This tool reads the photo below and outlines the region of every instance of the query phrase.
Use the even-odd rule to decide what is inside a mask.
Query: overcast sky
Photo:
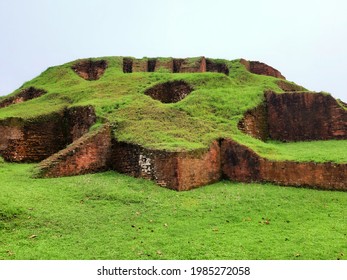
[[[288,1],[272,0],[214,0],[210,1],[202,0],[92,0],[0,0],[0,95],[8,94],[49,67],[80,58],[107,56],[117,56],[154,57],[161,56],[182,57],[201,56],[230,59],[243,58],[262,61],[281,71],[287,79],[302,85],[311,90],[329,92],[335,97],[347,101],[347,80],[346,76],[347,64],[347,1],[343,0],[316,1],[292,0]]]

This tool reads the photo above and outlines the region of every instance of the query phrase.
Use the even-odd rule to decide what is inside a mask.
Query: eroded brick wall
[[[175,59],[177,58],[169,59],[145,59],[123,58],[123,73],[144,72],[155,72],[163,69],[168,72],[175,73],[193,73],[214,72],[223,73],[227,75],[229,74],[229,70],[228,66],[224,63],[219,62],[215,62],[210,59],[206,59],[204,56],[194,60],[190,59]]]
[[[245,133],[255,138],[265,141],[267,140],[269,135],[268,130],[268,126],[267,113],[266,104],[264,103],[259,105],[255,108],[247,111],[244,116],[238,124],[238,128]]]
[[[64,149],[41,162],[39,166],[38,177],[51,177],[70,176],[102,171],[109,169],[111,152],[111,131],[109,125],[105,125],[97,130],[89,133],[83,136]]]
[[[347,112],[333,97],[321,93],[303,92],[289,92],[278,94],[271,92],[265,92],[265,101],[257,107],[246,112],[244,116],[238,124],[238,128],[245,133],[264,141],[268,139],[278,140],[287,142],[294,141],[326,140],[333,139],[347,139]]]
[[[229,74],[229,70],[228,66],[224,63],[220,62],[216,62],[210,59],[206,59],[206,71],[209,72],[225,73],[223,74],[227,75]]]
[[[65,125],[63,121],[63,112],[55,113],[48,116],[43,116],[38,119],[27,121],[17,118],[12,118],[0,121],[0,153],[6,161],[21,162],[38,162],[65,147],[66,143],[65,130]]]
[[[347,111],[331,96],[320,93],[302,92],[297,92],[278,94],[271,92],[267,92],[265,96],[267,105],[269,135],[271,139],[283,141],[327,140],[330,139],[347,139]]]
[[[170,152],[146,149],[137,145],[114,141],[112,152],[112,165],[114,170],[136,177],[146,178],[154,181],[161,186],[181,191],[190,189],[215,182],[220,179],[220,149],[217,141],[212,144],[209,150],[204,152],[200,151],[190,152]]]
[[[314,188],[338,190],[347,191],[347,164],[323,163],[304,162],[284,161],[273,161],[260,157],[253,151],[247,147],[237,143],[231,139],[222,140],[221,148],[222,166],[223,176],[233,181],[246,182],[269,182],[283,185],[309,187]]]
[[[35,119],[25,120],[18,118],[10,118],[0,121],[0,154],[6,161],[17,162],[38,162],[48,157],[64,148],[70,143],[84,134],[96,120],[94,109],[89,106],[87,107],[76,107],[47,115],[41,116]]]
[[[221,160],[220,147],[218,141],[214,141],[211,145],[208,151],[198,153],[198,154],[191,153],[187,153],[182,155],[178,155],[178,164],[177,162],[178,170],[178,190],[187,190],[219,181],[221,178]]]
[[[254,74],[270,76],[277,78],[284,79],[286,78],[276,69],[264,63],[257,61],[249,61],[241,58],[240,63],[242,63],[248,71]]]
[[[78,107],[72,107],[65,110],[64,115],[64,120],[66,124],[67,130],[66,135],[67,133],[67,142],[70,143],[81,137],[83,135],[88,132],[90,127],[96,122],[96,116],[95,111],[93,106],[80,106]]]

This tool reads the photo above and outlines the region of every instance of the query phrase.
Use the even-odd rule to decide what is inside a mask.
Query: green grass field
[[[187,192],[177,192],[159,187],[150,181],[132,178],[112,172],[54,179],[34,179],[30,178],[33,165],[0,163],[0,259],[196,259],[327,259],[331,260],[347,259],[347,193],[275,186],[268,184],[243,184],[224,181]]]

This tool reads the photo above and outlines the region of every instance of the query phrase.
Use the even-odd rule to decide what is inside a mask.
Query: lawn
[[[113,172],[108,172],[81,176],[52,179],[34,179],[30,177],[34,164],[12,164],[0,162],[0,259],[171,259],[313,259],[347,259],[347,193],[277,186],[268,184],[244,184],[224,181],[187,192],[177,192],[159,187],[152,182],[133,178]]]

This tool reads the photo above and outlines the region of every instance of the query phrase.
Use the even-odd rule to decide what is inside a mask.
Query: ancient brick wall
[[[206,72],[206,61],[205,57],[202,57],[193,62],[187,59],[182,60],[182,61],[179,68],[179,73],[193,73]]]
[[[268,129],[268,125],[266,103],[259,105],[253,109],[247,111],[244,116],[238,124],[238,128],[245,133],[263,141],[267,140],[269,136]]]
[[[242,131],[254,137],[264,141],[269,138],[286,142],[291,141],[325,140],[334,139],[347,139],[347,112],[332,96],[319,93],[305,92],[289,92],[281,94],[277,94],[273,92],[265,92],[265,102],[257,107],[246,112],[244,116],[238,124],[238,128]]]
[[[34,87],[30,87],[20,91],[19,93],[13,96],[9,97],[5,99],[0,102],[0,108],[3,108],[9,106],[13,104],[21,103],[32,99],[37,98],[41,96],[46,93],[48,93],[46,91],[42,89],[38,89]]]
[[[278,94],[271,92],[265,94],[267,106],[269,135],[271,139],[283,141],[327,140],[330,139],[347,139],[347,112],[332,96],[319,93],[301,92],[297,92]]]
[[[123,72],[126,73],[132,73],[133,69],[132,71],[133,65],[133,59],[131,58],[123,58]]]
[[[90,127],[96,122],[96,116],[95,111],[93,106],[81,106],[77,107],[72,107],[64,111],[64,120],[66,124],[67,130],[66,135],[67,133],[67,142],[70,143],[81,137],[83,135],[88,132]]]
[[[284,79],[286,78],[276,69],[264,63],[257,61],[249,61],[241,58],[240,63],[242,63],[248,71],[254,74],[270,76],[277,78]]]
[[[17,118],[12,118],[0,121],[0,153],[6,161],[21,162],[38,162],[65,147],[66,143],[65,134],[65,126],[63,120],[63,112],[55,113],[48,116],[43,116],[39,119],[27,121]]]
[[[261,160],[255,152],[248,148],[230,139],[226,139],[221,141],[221,160],[222,172],[223,176],[233,181],[246,182],[256,182],[261,181],[260,171],[261,165]]]
[[[224,63],[218,62],[214,62],[214,61],[210,59],[206,59],[206,70],[207,72],[211,72],[224,73],[226,75],[230,74],[229,73],[229,69],[228,66]]]
[[[168,72],[171,72],[171,74],[174,70],[174,63],[173,59],[165,60],[160,60],[160,59],[156,61],[156,63],[155,67],[154,72],[161,71],[159,70],[163,69]]]
[[[205,59],[205,57],[201,57],[197,59],[155,59],[153,58],[145,59],[123,58],[123,73],[144,72],[155,72],[164,69],[169,72],[174,73],[191,73],[214,72],[223,73],[227,75],[229,74],[229,69],[227,65],[223,63],[214,62],[213,60],[209,59]]]
[[[97,130],[84,135],[66,148],[46,159],[39,164],[38,177],[55,177],[77,175],[106,170],[110,167],[111,145],[111,131],[109,125],[105,125]]]
[[[146,149],[137,145],[114,141],[112,153],[112,165],[114,170],[136,177],[146,178],[154,181],[161,186],[177,190],[188,190],[200,186],[215,182],[220,179],[220,154],[218,142],[213,143],[208,151],[204,152],[182,152],[184,153],[162,151]]]
[[[95,113],[93,107],[77,107],[54,113],[47,115],[41,116],[35,119],[25,120],[18,118],[10,118],[0,121],[0,154],[6,161],[21,162],[38,162],[46,158],[64,148],[71,142],[84,134],[96,120]]]
[[[223,176],[233,181],[248,182],[269,182],[283,185],[308,187],[324,189],[330,189],[347,191],[347,164],[323,163],[304,162],[284,161],[273,161],[260,157],[250,149],[232,140],[227,139],[222,141],[221,147],[222,167]]]
[[[178,155],[177,169],[178,179],[178,190],[187,190],[219,181],[221,178],[221,158],[220,147],[218,141],[214,141],[210,146],[209,151],[201,152],[197,154],[189,153]]]
[[[261,166],[261,175],[262,181],[272,182],[281,185],[293,186],[310,187],[331,190],[340,190],[347,191],[347,164],[339,164],[327,162],[328,163],[321,163],[285,161],[280,162],[276,161],[263,160]]]

